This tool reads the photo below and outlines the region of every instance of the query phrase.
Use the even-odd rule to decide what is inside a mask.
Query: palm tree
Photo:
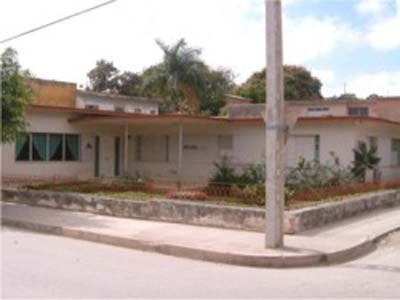
[[[181,39],[171,47],[158,40],[155,41],[164,53],[163,61],[159,64],[150,68],[144,72],[143,85],[145,92],[155,93],[168,99],[170,103],[181,111],[185,111],[191,113],[198,113],[199,109],[201,96],[205,89],[205,76],[207,68],[203,61],[199,58],[201,51],[200,49],[187,47],[184,39]]]
[[[355,177],[360,179],[361,181],[365,181],[366,175],[367,170],[374,170],[379,163],[381,159],[377,155],[377,147],[371,145],[369,148],[365,142],[361,142],[356,149],[353,149],[354,155],[353,169],[352,170]]]

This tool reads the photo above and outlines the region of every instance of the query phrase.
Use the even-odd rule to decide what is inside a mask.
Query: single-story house
[[[263,162],[265,150],[265,126],[263,116],[264,106],[245,103],[229,105],[227,117],[214,117],[177,114],[159,114],[157,100],[110,95],[77,90],[75,84],[52,81],[34,80],[33,86],[36,92],[36,98],[26,116],[29,126],[29,133],[15,143],[2,146],[2,177],[7,179],[24,180],[51,180],[55,178],[70,180],[89,180],[99,178],[107,179],[124,176],[148,178],[161,184],[205,185],[214,170],[214,163],[224,156],[230,156],[234,166],[239,169],[249,164]],[[370,101],[359,102],[327,101],[298,102],[286,105],[286,115],[289,132],[287,140],[287,166],[294,166],[300,158],[324,162],[330,160],[332,151],[338,157],[342,165],[352,164],[353,150],[360,140],[377,146],[381,161],[379,166],[384,180],[400,178],[400,120],[387,106],[395,107],[400,100],[375,99]],[[384,111],[391,111],[386,118]]]

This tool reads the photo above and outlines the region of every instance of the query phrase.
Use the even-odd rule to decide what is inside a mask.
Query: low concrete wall
[[[322,226],[351,217],[374,210],[393,207],[400,205],[400,190],[388,190],[365,194],[358,197],[353,197],[349,199],[336,202],[332,202],[312,207],[305,208],[287,212],[285,218],[285,222],[289,222],[291,224],[286,224],[287,232],[290,233],[296,233]]]
[[[135,218],[153,220],[208,226],[264,232],[264,222],[265,213],[263,209],[204,204],[184,201],[178,201],[161,199],[157,200],[139,201],[124,200],[80,194],[43,191],[32,191],[12,189],[2,189],[2,196],[3,201],[53,208],[89,212],[118,217]],[[285,212],[285,217],[284,221],[285,233],[292,234],[318,227],[375,209],[393,207],[400,204],[400,191],[391,190],[362,196],[358,198],[324,204],[307,208]]]
[[[263,230],[264,226],[264,210],[225,206],[204,204],[199,204],[186,201],[166,200],[154,200],[138,201],[126,200],[73,193],[50,192],[46,191],[32,191],[8,189],[2,189],[2,201],[21,203],[30,205],[69,210],[89,212],[118,217],[136,218],[189,224],[258,231]]]

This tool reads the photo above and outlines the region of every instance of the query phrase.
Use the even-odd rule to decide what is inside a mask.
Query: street
[[[400,232],[391,235],[381,242],[378,250],[365,257],[345,264],[325,267],[290,269],[261,269],[224,265],[185,259],[82,241],[55,236],[34,233],[12,228],[2,227],[2,298],[24,297],[41,298],[126,298],[142,297],[175,298],[203,297],[224,298],[309,297],[319,298],[330,297],[387,297],[400,297]]]

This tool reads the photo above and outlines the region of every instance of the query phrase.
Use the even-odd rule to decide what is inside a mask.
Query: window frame
[[[359,107],[348,107],[348,115],[351,116],[355,116],[362,117],[369,116],[369,107],[363,106],[365,107],[361,107],[361,106]],[[362,113],[364,111],[367,113]],[[357,113],[354,113],[355,112]]]
[[[16,141],[14,144],[14,159],[15,163],[41,163],[46,162],[50,163],[69,162],[77,162],[81,161],[82,153],[82,148],[81,150],[82,142],[82,138],[80,133],[70,133],[48,132],[30,132],[25,135],[29,138],[29,159],[25,160],[18,160],[17,154],[17,150]],[[33,160],[33,134],[41,134],[45,135],[46,139],[46,146],[45,150],[46,152],[45,159],[41,160]],[[62,142],[62,160],[50,160],[50,135],[61,135],[62,137],[61,144]],[[66,160],[66,135],[76,136],[78,140],[77,147],[78,152],[77,154],[78,156],[76,160]]]

